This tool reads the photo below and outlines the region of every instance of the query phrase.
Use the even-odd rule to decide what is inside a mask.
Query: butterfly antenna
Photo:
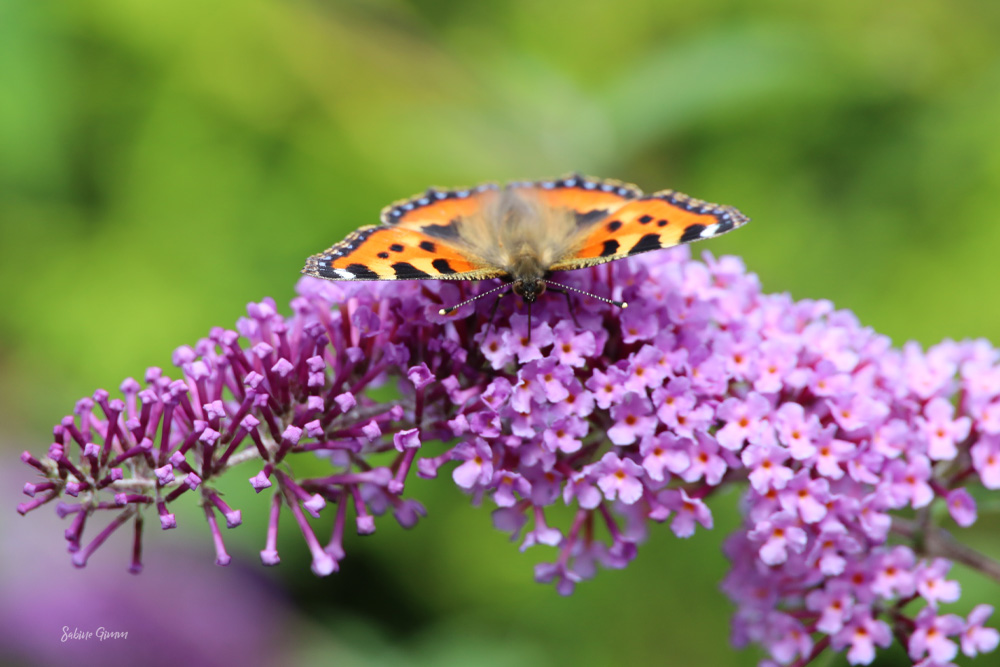
[[[605,303],[619,307],[624,309],[628,307],[627,302],[608,299],[586,291],[567,285],[547,280],[545,280],[546,285],[553,285],[557,287],[579,293],[593,298]]]
[[[504,284],[481,293],[456,305],[438,310],[440,315],[448,315],[465,305],[483,297],[504,289],[508,289],[512,287],[512,283],[506,283]]]

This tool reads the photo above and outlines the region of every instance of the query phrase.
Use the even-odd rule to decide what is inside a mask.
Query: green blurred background
[[[1000,336],[995,290],[1000,232],[1000,4],[992,0],[809,3],[792,0],[465,2],[454,0],[358,0],[353,2],[222,0],[36,2],[7,0],[0,4],[0,427],[6,554],[0,579],[43,575],[37,595],[58,602],[61,591],[99,576],[103,593],[135,597],[171,567],[156,552],[170,544],[194,554],[205,572],[187,569],[171,581],[183,590],[187,576],[271,591],[281,624],[273,645],[287,664],[751,665],[759,655],[728,648],[729,605],[717,588],[726,568],[719,542],[737,523],[735,494],[715,502],[717,529],[682,542],[659,526],[626,572],[603,572],[567,600],[531,581],[532,563],[553,553],[520,553],[449,482],[413,484],[432,515],[406,534],[384,521],[376,537],[351,540],[341,574],[319,581],[308,572],[306,551],[289,521],[283,527],[283,565],[270,571],[256,565],[267,501],[249,497],[246,483],[235,481],[229,497],[244,508],[245,526],[226,535],[235,560],[249,565],[249,574],[216,567],[203,520],[194,506],[181,511],[179,530],[165,537],[150,527],[146,574],[127,576],[128,540],[104,547],[94,558],[111,569],[73,571],[63,550],[60,522],[9,516],[31,471],[15,460],[21,449],[44,453],[51,427],[81,397],[153,365],[169,366],[170,351],[240,317],[246,302],[268,295],[287,305],[304,258],[376,218],[382,205],[433,186],[548,177],[576,170],[738,206],[755,220],[748,228],[696,249],[740,254],[769,290],[832,300],[895,341]],[[963,573],[965,610],[975,602],[1000,600],[997,585]],[[968,540],[997,555],[999,525],[985,517]],[[30,664],[38,657],[9,637],[0,651]],[[31,641],[58,643],[59,614],[53,612],[51,636]],[[908,664],[898,650],[878,664]],[[200,590],[209,611],[217,594]]]

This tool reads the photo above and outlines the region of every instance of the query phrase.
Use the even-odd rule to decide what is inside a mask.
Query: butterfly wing
[[[568,209],[575,213],[578,226],[587,228],[592,222],[600,220],[613,213],[632,200],[642,196],[642,191],[634,185],[611,179],[599,179],[575,174],[571,174],[559,179],[550,181],[519,182],[511,183],[508,187],[514,189],[528,189],[534,197],[553,209]]]
[[[664,190],[652,194],[634,198],[604,217],[594,220],[588,225],[579,229],[580,240],[576,251],[571,255],[556,262],[551,266],[551,270],[570,270],[594,265],[648,251],[714,237],[746,224],[750,219],[734,208],[705,202],[672,190]]]
[[[424,194],[394,203],[382,210],[382,225],[362,227],[334,246],[309,258],[302,273],[318,277],[339,280],[482,279],[509,276],[499,262],[485,260],[491,250],[476,225],[482,222],[481,212],[498,199],[498,187],[492,183],[473,188],[445,190],[431,188]],[[637,187],[623,182],[570,175],[553,181],[517,182],[507,185],[512,190],[524,189],[551,210],[571,212],[568,232],[573,240],[572,251],[560,250],[555,256],[565,255],[547,267],[551,270],[569,270],[595,265],[635,254],[717,236],[745,224],[749,219],[733,207],[711,204],[668,189],[646,196]],[[535,245],[545,245],[542,237]]]
[[[397,202],[383,209],[381,217],[383,224],[363,227],[323,252],[309,257],[302,273],[321,278],[344,280],[483,279],[503,276],[505,272],[479,259],[477,253],[463,240],[461,225],[491,198],[496,196],[496,185],[488,184],[471,189],[440,190],[432,188],[422,195]]]

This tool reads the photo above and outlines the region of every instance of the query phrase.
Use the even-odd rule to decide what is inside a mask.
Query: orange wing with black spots
[[[417,230],[403,227],[383,226],[367,226],[355,231],[344,240],[321,253],[309,257],[303,273],[316,277],[337,280],[402,280],[425,279],[482,279],[501,276],[503,272],[478,263],[458,251],[452,246]]]
[[[509,188],[530,190],[532,196],[553,209],[567,209],[576,213],[578,219],[585,219],[597,220],[616,211],[630,201],[642,196],[642,191],[634,185],[611,179],[600,179],[572,174],[557,180],[549,181],[521,182],[508,184]]]
[[[561,259],[551,266],[551,270],[568,270],[582,268],[649,251],[715,237],[744,225],[749,219],[733,207],[717,205],[693,198],[673,190],[665,190],[631,200],[608,216],[595,222],[587,228],[580,230],[581,242],[572,256]]]
[[[652,250],[717,236],[745,224],[749,219],[734,208],[708,203],[668,189],[646,196],[637,187],[620,181],[596,179],[574,174],[550,181],[512,182],[502,190],[494,183],[471,188],[447,190],[431,188],[423,194],[392,204],[381,211],[382,225],[365,226],[323,252],[309,257],[302,273],[332,280],[480,279],[501,278],[515,282],[542,281],[549,271],[577,269]]]
[[[463,220],[473,215],[482,208],[486,200],[496,195],[497,185],[487,184],[475,188],[448,190],[429,189],[426,193],[390,205],[381,211],[383,224],[362,227],[325,251],[308,258],[303,273],[316,277],[337,280],[485,279],[503,275],[503,271],[479,261],[462,240],[460,229]]]
[[[470,217],[480,211],[487,202],[496,197],[499,187],[496,183],[487,183],[471,188],[459,188],[451,189],[429,188],[425,193],[395,202],[384,208],[381,213],[381,220],[384,225],[397,226],[411,226],[415,228],[427,224],[435,225],[444,224],[450,221]]]

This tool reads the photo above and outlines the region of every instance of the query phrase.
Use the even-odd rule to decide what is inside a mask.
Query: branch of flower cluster
[[[567,287],[599,296],[539,300],[530,320],[519,303],[508,298],[493,315],[485,298],[440,315],[441,309],[490,288],[453,282],[333,283],[303,278],[289,318],[280,316],[272,300],[250,305],[234,331],[214,328],[208,337],[173,354],[180,378],[172,381],[158,367],[147,370],[144,387],[128,378],[117,400],[101,389],[57,425],[47,457],[21,456],[42,478],[26,486],[22,514],[51,501],[71,525],[65,532],[75,563],[82,567],[107,537],[130,521],[135,526],[131,570],[141,570],[141,516],[154,507],[163,530],[176,527],[172,503],[192,495],[202,504],[220,566],[230,562],[218,518],[234,529],[243,515],[225,502],[217,484],[251,465],[251,488],[271,494],[270,518],[260,559],[276,565],[278,520],[289,513],[312,555],[312,571],[326,576],[339,568],[349,515],[362,535],[376,530],[376,518],[389,510],[403,526],[413,526],[425,509],[404,493],[411,472],[432,479],[443,469],[477,502],[492,501],[494,525],[526,549],[539,544],[556,548],[556,559],[538,566],[534,575],[566,595],[601,568],[625,568],[654,523],[667,523],[679,538],[714,525],[705,498],[726,486],[743,485],[744,526],[725,542],[732,567],[722,586],[735,604],[733,643],[757,643],[776,663],[806,665],[828,650],[844,651],[852,664],[867,664],[896,638],[919,665],[947,665],[959,650],[970,656],[995,651],[1000,635],[984,625],[993,608],[979,604],[966,619],[942,610],[960,598],[958,584],[946,577],[953,561],[997,579],[998,563],[951,538],[929,509],[940,505],[961,529],[975,524],[978,510],[969,488],[1000,489],[1000,353],[985,341],[945,342],[926,351],[911,343],[901,349],[828,303],[764,294],[736,258],[693,260],[681,249],[659,254],[656,262],[633,259],[566,274]],[[298,478],[294,458],[319,456],[329,463],[328,475]],[[335,517],[330,535],[321,540],[310,522],[330,504]],[[569,526],[550,525],[549,510],[559,504],[576,508]],[[89,539],[92,520],[109,512],[112,520]],[[398,397],[388,402],[372,391],[390,384]],[[627,311],[610,307],[603,299],[630,302]]]
[[[956,540],[952,534],[942,527],[919,523],[900,517],[894,517],[891,531],[914,542],[916,552],[930,558],[944,558],[961,563],[995,580],[1000,582],[1000,562]]]

